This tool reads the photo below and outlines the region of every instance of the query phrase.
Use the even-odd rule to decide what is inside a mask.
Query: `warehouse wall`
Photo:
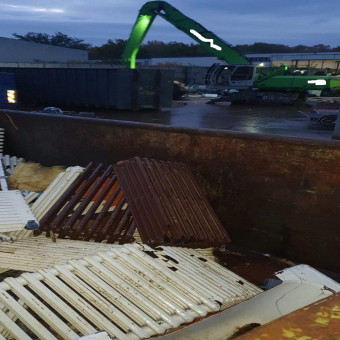
[[[65,48],[55,46],[33,43],[20,40],[6,38],[0,37],[0,62],[22,62],[26,63],[45,62],[59,62],[82,61],[88,61],[88,51]]]

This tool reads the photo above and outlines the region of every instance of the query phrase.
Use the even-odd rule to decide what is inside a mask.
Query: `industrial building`
[[[338,73],[340,61],[340,52],[323,52],[321,53],[288,53],[266,54],[246,54],[249,60],[255,64],[263,64],[263,66],[279,66],[282,64],[293,67],[311,67],[317,69],[323,69],[328,68]],[[215,63],[223,63],[223,61],[219,60],[215,57],[164,57],[160,58],[137,59],[137,63],[144,66],[165,65],[175,64],[185,66],[195,66],[208,67]]]
[[[43,44],[27,42],[22,40],[0,37],[0,62],[7,63],[26,63],[49,62],[84,62],[88,61],[88,51],[75,49],[66,48]]]

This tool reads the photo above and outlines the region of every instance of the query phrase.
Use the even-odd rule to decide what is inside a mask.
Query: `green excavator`
[[[237,51],[233,46],[185,15],[168,3],[163,1],[151,1],[144,4],[140,11],[129,38],[122,56],[123,63],[130,68],[136,68],[136,56],[142,43],[156,16],[160,16],[185,33],[205,48],[213,55],[225,63],[222,64],[213,64],[205,75],[205,84],[210,88],[215,89],[222,95],[210,103],[221,101],[240,102],[247,102],[251,101],[289,103],[306,99],[309,90],[340,90],[340,76],[332,76],[331,74],[319,75],[310,74],[302,75],[296,71],[290,71],[287,66],[283,65],[266,72],[261,64],[255,65],[243,54]]]

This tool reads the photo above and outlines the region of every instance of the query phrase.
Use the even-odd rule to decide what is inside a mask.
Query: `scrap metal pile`
[[[172,339],[202,324],[204,329],[198,332],[205,338],[216,339],[219,331],[223,339],[245,324],[253,324],[254,315],[263,324],[340,290],[340,285],[313,269],[297,266],[276,274],[280,285],[266,292],[206,256],[213,248],[229,243],[230,239],[207,200],[203,192],[185,164],[135,158],[107,166],[90,163],[85,167],[55,168],[45,177],[54,179],[43,191],[9,190],[4,168],[0,165],[0,273],[16,270],[15,276],[6,274],[0,284],[0,339],[141,339],[163,335]],[[29,178],[32,170],[39,169],[40,175],[45,171],[39,164],[25,163],[12,170],[16,189]],[[213,330],[203,323],[209,315]],[[227,322],[214,321],[220,314]],[[297,294],[304,297],[290,303]],[[25,167],[30,170],[20,179],[20,174],[25,172]],[[282,300],[283,307],[277,303]]]
[[[109,243],[118,242],[122,244],[133,241],[136,228],[140,235],[142,242],[151,246],[164,245],[183,246],[197,248],[219,246],[229,243],[230,239],[207,200],[198,184],[186,166],[182,164],[144,159],[136,157],[115,165],[104,166],[100,164],[96,167],[92,162],[71,181],[67,181],[61,177],[57,179],[32,208],[36,210],[38,205],[44,206],[46,201],[53,204],[40,220],[40,230],[48,234],[52,232],[60,238],[66,238],[100,242],[105,241]],[[56,197],[51,197],[62,190],[63,194]]]

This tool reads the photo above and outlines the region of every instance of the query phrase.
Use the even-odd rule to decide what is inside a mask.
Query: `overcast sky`
[[[233,45],[258,42],[279,43],[290,45],[304,44],[309,45],[321,43],[336,46],[340,45],[340,0],[284,0],[168,0],[171,4],[188,16],[195,20]],[[140,7],[146,2],[142,0],[60,0],[56,1],[48,0],[12,0],[0,1],[0,36],[7,37],[12,37],[12,33],[24,34],[29,31],[47,33],[52,34],[57,31],[80,38],[95,45],[101,45],[109,39],[121,38],[127,39]],[[180,41],[188,43],[191,39],[161,18],[157,18],[147,36],[145,40]]]

